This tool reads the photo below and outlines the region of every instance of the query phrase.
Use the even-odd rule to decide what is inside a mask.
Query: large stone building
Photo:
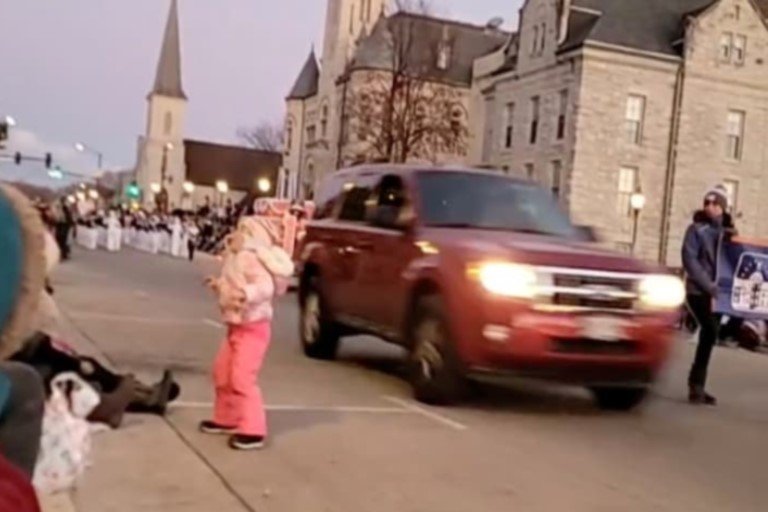
[[[238,201],[249,195],[274,195],[282,159],[279,153],[185,139],[184,123],[188,102],[182,83],[181,48],[177,0],[172,0],[163,38],[154,85],[147,98],[147,122],[145,134],[139,137],[135,180],[141,191],[143,205],[149,208],[156,206],[159,194],[167,193],[167,207],[189,209],[201,205],[207,200],[213,203],[224,203],[228,200]]]
[[[528,0],[521,9],[518,35],[513,46],[477,61],[475,71],[476,109],[483,112],[484,143],[476,148],[475,159],[538,180],[558,194],[576,222],[592,225],[615,247],[629,249],[634,229],[629,204],[631,193],[641,191],[648,201],[639,218],[637,250],[643,257],[676,265],[685,228],[707,189],[720,182],[727,186],[743,234],[768,235],[768,228],[762,220],[768,212],[768,205],[760,196],[768,183],[763,137],[768,131],[768,32],[758,5],[749,0]]]
[[[768,203],[761,196],[768,183],[764,134],[768,132],[768,31],[763,13],[768,11],[767,0],[527,0],[520,11],[518,30],[496,46],[503,34],[484,31],[489,47],[480,56],[457,41],[453,54],[472,55],[473,65],[462,78],[461,87],[472,86],[466,101],[471,135],[468,156],[454,161],[497,168],[542,183],[555,193],[577,223],[595,226],[606,242],[616,248],[630,251],[635,230],[629,201],[633,193],[641,192],[647,200],[638,220],[636,251],[645,258],[677,265],[683,233],[706,190],[719,182],[726,186],[743,235],[768,236]],[[323,68],[311,57],[289,98],[287,127],[291,142],[286,150],[286,167],[311,184],[319,170],[333,170],[341,163],[333,142],[322,155],[306,144],[305,131],[329,118],[330,141],[337,141],[340,111],[337,103],[347,58],[363,47],[375,20],[366,18],[349,33],[339,28],[350,20],[346,14],[358,2],[330,0]],[[464,26],[434,19],[445,26]]]
[[[472,69],[475,60],[502,46],[510,38],[509,34],[495,28],[478,26],[420,15],[400,12],[388,15],[387,0],[328,0],[321,66],[312,50],[286,100],[287,107],[284,158],[283,190],[288,195],[310,196],[322,176],[340,167],[364,160],[376,159],[375,151],[370,150],[371,141],[361,134],[360,117],[355,115],[360,93],[374,89],[386,89],[389,78],[396,69],[409,76],[417,76],[426,86],[420,93],[422,98],[439,97],[452,106],[453,123],[471,125],[469,106],[472,90]],[[439,163],[467,161],[470,147],[474,144],[472,131],[467,130],[467,136],[455,147],[443,148],[438,144],[430,144],[440,150],[429,156],[416,148],[411,158]],[[370,107],[372,117],[381,113],[379,105]]]

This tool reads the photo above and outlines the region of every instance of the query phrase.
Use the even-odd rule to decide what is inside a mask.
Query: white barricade
[[[96,229],[80,225],[77,228],[77,234],[76,239],[78,244],[83,247],[90,250],[96,250],[98,245],[98,234]]]

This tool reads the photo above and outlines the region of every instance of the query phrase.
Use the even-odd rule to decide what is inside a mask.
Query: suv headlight
[[[681,279],[670,275],[650,275],[644,277],[639,284],[639,295],[642,306],[653,309],[674,309],[678,308],[684,304],[686,295],[685,287]]]
[[[537,282],[537,273],[533,268],[526,265],[517,264],[506,262],[486,262],[470,267],[469,275],[477,280],[485,290],[496,295],[513,298],[531,299],[535,297],[538,291]]]

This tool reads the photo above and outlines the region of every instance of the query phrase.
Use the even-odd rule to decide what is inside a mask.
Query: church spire
[[[166,26],[153,89],[150,95],[159,95],[176,98],[187,99],[182,87],[181,70],[181,55],[177,0],[171,0],[170,10]]]

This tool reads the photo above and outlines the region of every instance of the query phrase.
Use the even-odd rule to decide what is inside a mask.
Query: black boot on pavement
[[[700,387],[692,386],[689,391],[689,403],[696,405],[708,405],[713,406],[717,405],[717,401],[715,397],[711,395],[704,391],[704,389]]]
[[[236,427],[231,427],[220,425],[212,421],[202,421],[199,425],[199,431],[206,434],[219,435],[227,434],[232,434]]]
[[[165,415],[168,403],[176,399],[180,393],[180,387],[173,379],[173,375],[170,371],[166,370],[161,381],[151,387],[138,383],[135,389],[134,397],[128,409],[128,412],[156,414],[161,416]]]
[[[266,444],[265,442],[265,438],[261,436],[254,436],[239,434],[235,434],[230,437],[229,444],[231,449],[245,451],[256,450],[264,448]]]

